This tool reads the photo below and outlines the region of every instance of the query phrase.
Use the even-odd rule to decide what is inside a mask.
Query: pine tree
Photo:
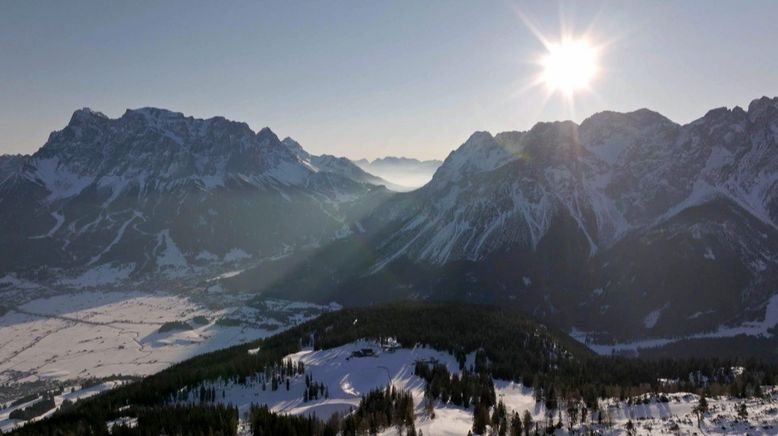
[[[530,430],[532,426],[533,421],[531,413],[529,411],[525,410],[523,414],[523,420],[524,430],[525,436],[529,436]]]
[[[482,403],[480,402],[475,404],[474,410],[473,431],[474,433],[483,435],[486,431],[486,427],[489,421],[489,412],[487,407]]]
[[[635,426],[631,419],[626,424],[627,433],[631,435],[634,434],[635,428]]]
[[[426,396],[425,394],[425,410],[430,419],[435,419],[434,404],[434,400],[430,397],[432,396]]]
[[[698,428],[701,428],[701,424],[704,418],[704,414],[708,412],[708,405],[707,400],[703,392],[700,396],[698,403],[694,408],[693,411],[697,416]]]
[[[506,418],[507,412],[503,402],[502,403],[502,399],[494,408],[492,415],[491,421],[491,425],[495,428],[499,426],[500,422]]]
[[[738,416],[739,418],[744,420],[748,418],[748,413],[746,404],[743,402],[738,406],[737,410]]]
[[[569,400],[568,403],[567,411],[569,419],[569,430],[571,433],[574,426],[578,419],[578,405],[577,401],[573,400]]]
[[[510,432],[511,436],[521,436],[522,432],[522,421],[519,413],[514,411],[511,418],[510,425]]]
[[[557,400],[555,391],[553,385],[549,387],[549,388],[547,393],[545,397],[545,404],[547,410],[552,411],[557,409]]]

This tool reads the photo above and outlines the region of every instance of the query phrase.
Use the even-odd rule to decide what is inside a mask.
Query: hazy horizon
[[[684,3],[558,2],[426,3],[402,2],[368,5],[356,2],[334,4],[234,3],[228,7],[178,2],[135,4],[82,3],[77,7],[52,1],[0,3],[0,153],[32,153],[42,145],[51,131],[63,128],[73,111],[85,106],[117,118],[129,107],[160,107],[202,118],[220,116],[247,123],[255,130],[268,126],[280,136],[291,136],[313,153],[372,159],[390,155],[441,160],[475,131],[527,130],[537,122],[570,119],[577,122],[601,110],[630,111],[646,107],[684,125],[714,107],[746,106],[754,97],[778,95],[778,47],[778,30],[773,23],[778,4],[767,2],[736,4],[728,2]],[[545,50],[533,29],[553,41],[563,31],[601,46],[600,70],[586,92],[577,92],[572,106],[558,95],[548,96],[544,89],[528,86],[538,74],[537,59]]]

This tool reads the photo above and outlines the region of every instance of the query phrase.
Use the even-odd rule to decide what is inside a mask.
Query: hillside
[[[105,434],[107,422],[133,422],[132,427],[116,426],[117,434],[140,434],[153,428],[210,428],[229,435],[237,431],[238,411],[216,399],[216,386],[223,390],[230,386],[230,398],[249,389],[253,398],[272,398],[290,389],[287,380],[294,381],[295,391],[320,380],[311,375],[320,360],[304,358],[307,352],[322,351],[324,361],[338,355],[327,351],[368,340],[350,349],[351,359],[372,358],[365,348],[395,350],[400,357],[405,349],[435,350],[439,358],[451,362],[448,371],[462,372],[461,377],[492,393],[495,379],[519,383],[535,392],[535,399],[553,410],[566,398],[578,398],[592,410],[596,410],[598,401],[619,392],[623,395],[638,395],[659,390],[671,392],[681,389],[698,389],[702,379],[710,389],[737,394],[753,389],[754,383],[770,384],[777,367],[750,362],[724,361],[643,361],[609,357],[597,357],[573,340],[509,310],[491,307],[439,303],[399,302],[386,305],[328,313],[273,337],[195,357],[142,380],[81,401],[42,420],[18,429],[14,434],[67,434],[89,428],[96,434]],[[420,378],[441,387],[446,392],[461,383],[437,371],[427,374],[410,357],[403,363]],[[496,406],[494,397],[474,397],[469,410]],[[324,390],[337,394],[336,386],[317,385],[317,399],[324,401]],[[745,367],[735,375],[724,369],[733,366]],[[265,421],[271,418],[252,408],[251,417],[263,416]],[[461,400],[439,397],[443,408],[447,402]],[[182,412],[191,418],[187,421],[176,420]],[[357,400],[367,392],[355,391]],[[687,377],[690,373],[701,374],[692,379]],[[303,365],[295,363],[300,359],[309,363]],[[676,380],[665,384],[660,379]],[[349,372],[353,378],[359,373]]]

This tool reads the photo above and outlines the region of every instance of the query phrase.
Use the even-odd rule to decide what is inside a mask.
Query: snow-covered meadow
[[[424,380],[413,375],[415,362],[419,360],[430,361],[434,360],[445,364],[451,372],[459,372],[459,365],[452,355],[425,347],[405,348],[386,350],[374,341],[359,341],[336,348],[318,351],[308,349],[290,355],[284,358],[305,363],[305,371],[315,382],[325,384],[328,389],[328,398],[304,401],[305,380],[303,375],[297,375],[292,379],[289,391],[282,385],[274,392],[268,384],[263,391],[261,380],[250,380],[244,385],[231,382],[207,383],[205,387],[216,389],[216,403],[237,405],[242,417],[249,410],[252,404],[267,405],[272,411],[280,413],[314,415],[325,420],[335,412],[346,412],[358,406],[362,395],[390,384],[399,389],[411,391],[416,409],[418,429],[429,435],[464,435],[472,425],[472,412],[459,407],[436,407],[436,419],[427,419],[424,410]],[[375,355],[371,357],[352,357],[352,353],[368,348],[374,350]]]
[[[217,307],[186,296],[132,292],[100,292],[91,291],[59,295],[33,300],[10,308],[0,318],[0,386],[50,381],[66,382],[70,380],[108,377],[114,375],[149,375],[195,355],[268,336],[335,307],[275,300],[265,301],[260,305],[250,304],[239,296],[220,295],[218,299],[222,304]],[[169,322],[187,322],[192,328],[160,331],[160,327]],[[4,402],[14,398],[0,398]]]

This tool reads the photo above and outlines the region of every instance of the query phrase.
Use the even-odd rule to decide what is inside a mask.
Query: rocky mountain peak
[[[289,148],[293,153],[299,157],[304,157],[309,155],[304,149],[299,142],[290,137],[285,137],[281,142]]]
[[[264,127],[258,131],[256,137],[261,141],[271,141],[279,144],[280,140],[276,134],[268,127]]]
[[[171,111],[163,108],[147,107],[135,109],[127,109],[121,118],[126,118],[139,117],[149,121],[156,120],[175,120],[187,118],[183,113]],[[195,118],[189,117],[191,121]]]
[[[770,114],[774,114],[778,109],[778,97],[771,98],[765,96],[751,101],[748,107],[748,113],[750,117],[757,117],[761,115]]]
[[[456,183],[462,179],[477,173],[493,169],[507,162],[513,158],[509,150],[499,143],[495,139],[489,132],[483,131],[474,132],[460,147],[450,153],[433,177],[431,184],[435,188],[452,183]]]
[[[501,132],[494,136],[495,140],[506,148],[518,150],[521,145],[521,140],[527,132],[513,131],[507,131],[505,132]]]
[[[656,112],[644,108],[631,112],[626,112],[604,111],[596,113],[582,121],[580,128],[583,131],[608,130],[629,128],[640,129],[650,128],[659,125],[677,125],[664,116]]]
[[[85,107],[74,111],[69,122],[69,125],[78,125],[90,122],[97,120],[107,120],[109,119],[106,115],[101,112],[95,111],[87,107]]]

